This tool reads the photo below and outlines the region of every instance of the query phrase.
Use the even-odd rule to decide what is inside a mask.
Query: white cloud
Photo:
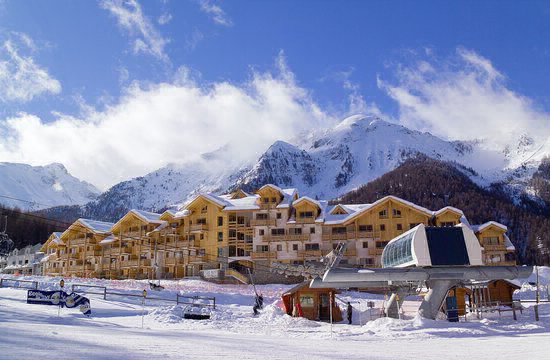
[[[528,98],[511,90],[507,86],[505,76],[498,71],[489,60],[473,51],[458,47],[455,55],[445,60],[439,60],[429,53],[428,58],[407,66],[399,64],[396,68],[396,78],[391,81],[379,79],[377,84],[399,105],[399,119],[404,125],[436,134],[445,138],[467,140],[484,139],[489,148],[502,149],[505,145],[517,143],[517,138],[523,134],[531,135],[537,142],[544,142],[550,134],[550,114],[540,109]]]
[[[133,49],[134,53],[143,53],[151,55],[163,61],[168,62],[169,58],[165,53],[164,47],[168,44],[169,40],[164,38],[158,30],[153,25],[149,19],[144,15],[141,7],[137,0],[102,0],[101,7],[107,10],[116,17],[119,26],[127,30],[132,38],[133,44]]]
[[[186,48],[189,50],[194,50],[198,43],[204,39],[204,36],[202,32],[201,32],[196,28],[195,27],[191,33],[191,34],[187,35],[186,38]]]
[[[297,132],[326,125],[335,121],[312,100],[308,91],[299,86],[280,55],[276,72],[252,72],[250,80],[238,85],[227,82],[219,82],[205,85],[191,75],[191,71],[184,67],[179,69],[177,79],[172,82],[145,86],[135,83],[128,87],[118,104],[107,107],[105,111],[96,111],[77,117],[59,115],[55,121],[46,123],[36,116],[24,113],[0,123],[0,158],[6,161],[16,161],[34,164],[43,164],[55,161],[64,163],[73,175],[105,188],[119,181],[144,174],[168,163],[183,163],[198,159],[201,153],[211,152],[228,144],[231,151],[228,161],[236,163],[255,159],[275,140],[292,138]]]
[[[172,20],[172,15],[169,13],[164,13],[158,18],[158,22],[160,25],[164,25],[168,23]]]
[[[36,51],[36,46],[32,40],[28,35],[20,33],[14,33],[15,38],[4,41],[0,48],[0,101],[15,101],[26,102],[31,100],[37,96],[47,93],[57,94],[61,92],[61,86],[60,82],[51,76],[46,69],[35,63],[35,60],[30,56],[22,55],[18,46],[19,43],[32,51]]]
[[[230,19],[222,8],[211,0],[199,0],[200,8],[203,12],[211,16],[212,19],[216,24],[229,27],[233,25],[232,19]]]

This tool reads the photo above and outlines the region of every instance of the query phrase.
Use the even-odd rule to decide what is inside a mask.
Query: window
[[[401,216],[401,211],[397,209],[392,209],[392,211],[393,217],[398,218],[402,217]]]
[[[268,218],[268,214],[266,213],[257,213],[256,215],[256,219],[259,220],[267,220]]]
[[[313,218],[313,212],[311,211],[306,211],[304,212],[299,212],[299,217],[302,218]]]
[[[257,245],[256,247],[256,251],[259,252],[268,252],[269,250],[269,246],[267,245]]]
[[[223,226],[223,217],[218,217],[218,223],[217,221],[218,226]]]
[[[292,244],[292,250],[294,251],[298,251],[298,244]]]
[[[289,234],[294,235],[298,235],[302,234],[302,228],[289,228]]]
[[[361,232],[366,232],[367,230],[367,226],[365,225],[359,225],[358,229],[360,233]]]
[[[263,202],[267,204],[268,202],[269,204],[269,198],[263,198]]]
[[[335,234],[346,233],[346,227],[333,227],[332,229],[332,233]]]
[[[277,201],[278,200],[274,197],[272,197],[271,200],[272,203],[276,203]]]
[[[410,229],[412,229],[420,224],[418,223],[410,223],[409,226]]]
[[[498,245],[499,243],[499,241],[498,237],[484,237],[483,240],[485,245]]]
[[[313,296],[309,295],[300,295],[300,304],[302,308],[309,308],[314,307],[314,300]]]
[[[312,244],[305,244],[305,249],[306,251],[319,250],[320,248],[319,249],[319,245],[318,243],[314,243]]]
[[[234,214],[230,214],[228,218],[228,220],[231,224],[231,222],[236,222],[236,215]]]
[[[223,232],[218,232],[218,242],[222,242],[223,240]]]
[[[237,219],[237,224],[241,224],[239,225],[245,224],[245,218],[242,216],[238,216]]]
[[[337,243],[333,243],[332,245],[332,249],[335,250],[337,248],[338,244]]]
[[[203,240],[204,238],[204,234],[201,233],[200,236],[200,240]]]
[[[236,256],[236,246],[229,246],[228,250],[230,258],[232,256]]]
[[[244,233],[240,232],[237,232],[237,240],[244,240]]]
[[[403,228],[402,224],[396,224],[396,229],[399,231],[403,230]]]
[[[259,230],[259,235],[262,236],[264,236],[264,230],[262,229]]]
[[[229,238],[236,238],[237,234],[236,230],[234,229],[229,229]]]
[[[252,243],[253,241],[253,236],[251,235],[245,235],[245,242],[248,243]]]
[[[315,234],[315,227],[310,227],[310,234]]]
[[[451,221],[449,222],[441,222],[441,227],[453,227],[455,226],[455,222]]]
[[[197,224],[206,224],[206,218],[200,218],[198,219],[197,220]]]
[[[385,209],[379,212],[379,218],[387,218],[388,216],[387,210]]]
[[[276,229],[271,229],[271,234],[274,236],[280,236],[285,235],[285,229],[283,228],[274,228]]]
[[[282,251],[282,245],[280,244],[279,243],[276,247],[277,251]]]
[[[362,247],[364,248],[368,248],[368,242],[366,241],[362,243]]]
[[[383,241],[376,241],[376,248],[378,249],[382,249],[386,246],[387,242]]]
[[[281,219],[281,213],[278,212],[276,215],[277,220],[278,219]]]
[[[386,225],[382,224],[380,226],[380,231],[385,231],[385,226]]]
[[[399,237],[392,241],[393,242],[385,247],[384,251],[382,261],[384,267],[391,267],[407,263],[413,260],[412,249],[412,241],[415,233],[409,233]]]
[[[209,207],[205,206],[201,208],[201,213],[206,213],[208,209],[208,208]]]

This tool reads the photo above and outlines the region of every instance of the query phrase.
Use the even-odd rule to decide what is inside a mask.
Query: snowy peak
[[[96,198],[100,191],[92,185],[73,177],[62,164],[54,163],[43,166],[33,166],[25,164],[0,162],[0,195],[15,198],[13,199],[0,198],[0,203],[4,205],[21,208],[27,210],[35,210],[53,206],[66,205],[79,205],[84,204]],[[26,200],[27,202],[19,201],[14,199]]]

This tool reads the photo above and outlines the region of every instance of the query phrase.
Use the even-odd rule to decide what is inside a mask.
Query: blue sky
[[[390,120],[450,139],[472,139],[491,128],[500,127],[503,141],[489,144],[501,147],[519,131],[536,132],[539,126],[546,129],[549,109],[550,9],[548,2],[486,1],[459,2],[423,1],[226,1],[202,0],[74,1],[0,0],[0,83],[4,89],[0,91],[0,161],[16,161],[39,164],[60,160],[71,172],[104,188],[120,180],[145,173],[168,162],[194,161],[199,153],[215,150],[242,135],[232,133],[226,128],[245,127],[262,134],[252,141],[250,133],[241,136],[251,141],[249,157],[254,157],[277,137],[286,140],[306,126],[328,126],[354,112],[376,112]],[[140,141],[125,140],[124,129],[136,123],[136,136],[149,126],[160,133],[182,129],[181,145],[157,146],[163,137],[155,135],[140,139],[156,149],[139,154],[139,161],[126,154],[128,147],[139,147]],[[473,121],[472,131],[448,130],[448,122],[461,122],[461,115]],[[196,143],[197,134],[206,128],[225,129]],[[77,139],[66,148],[50,146],[67,135]],[[480,122],[488,124],[484,129],[477,126]],[[84,159],[91,153],[96,159]],[[98,148],[97,142],[109,143]],[[183,109],[177,105],[190,103]]]

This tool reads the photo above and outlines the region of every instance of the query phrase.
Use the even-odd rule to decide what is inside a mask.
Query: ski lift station
[[[391,317],[397,317],[401,305],[407,296],[420,293],[424,288],[428,290],[420,306],[419,314],[426,318],[435,319],[449,291],[459,288],[474,288],[481,295],[475,298],[486,301],[490,295],[486,285],[495,280],[511,280],[528,277],[532,272],[532,266],[482,266],[482,249],[474,233],[469,227],[462,224],[454,227],[428,227],[421,224],[391,240],[384,248],[382,256],[382,268],[364,269],[341,268],[336,264],[327,270],[321,278],[316,278],[310,283],[310,288],[323,288],[379,290],[383,289],[392,293],[385,307],[386,314]]]

